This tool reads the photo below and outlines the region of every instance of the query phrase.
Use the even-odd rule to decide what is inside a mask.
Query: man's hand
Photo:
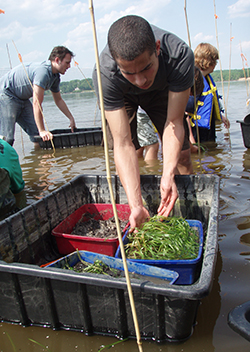
[[[229,129],[230,127],[230,122],[226,116],[222,114],[222,121],[224,124],[225,128]]]
[[[43,141],[48,141],[53,139],[53,134],[51,132],[47,131],[41,131],[39,134]]]
[[[75,119],[74,121],[73,115],[71,119],[70,117],[70,123],[69,128],[70,126],[71,130],[72,133],[75,132],[76,126]]]
[[[163,176],[162,175],[161,182],[161,188],[160,186],[161,194],[161,201],[160,205],[158,209],[158,214],[162,216],[169,216],[169,214],[173,208],[176,200],[178,198],[178,194],[177,189],[175,182],[174,177],[171,177],[167,178]]]
[[[141,227],[145,221],[146,221],[151,217],[145,207],[136,207],[131,210],[131,213],[129,218],[130,224],[130,232],[133,232],[135,227]]]

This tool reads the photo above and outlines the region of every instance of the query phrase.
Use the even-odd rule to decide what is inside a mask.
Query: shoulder
[[[35,75],[44,75],[48,76],[52,75],[51,61],[43,61],[43,62],[37,63],[33,63],[29,65],[29,69],[31,72],[32,70]]]
[[[156,40],[160,40],[161,44],[161,49],[163,53],[168,55],[169,57],[173,59],[177,59],[183,56],[184,55],[190,57],[192,60],[194,56],[193,52],[186,42],[180,38],[176,35],[166,30],[161,29],[153,25],[151,25],[153,31],[155,36]]]

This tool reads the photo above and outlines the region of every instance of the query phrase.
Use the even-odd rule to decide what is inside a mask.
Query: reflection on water
[[[236,120],[242,120],[246,114],[245,95],[245,87],[244,82],[231,82],[228,110],[228,117],[231,123],[231,127],[229,132],[221,125],[217,125],[216,129],[217,137],[216,143],[205,144],[206,148],[199,159],[197,154],[192,154],[192,159],[195,173],[214,173],[220,175],[219,234],[219,249],[213,286],[210,294],[202,300],[198,311],[197,320],[193,335],[190,339],[183,343],[175,344],[164,343],[159,345],[154,342],[143,342],[143,352],[234,352],[238,350],[242,352],[249,352],[249,342],[233,331],[227,324],[227,315],[232,308],[250,299],[250,282],[249,278],[250,270],[250,189],[249,185],[250,173],[250,150],[244,148],[240,127]],[[49,150],[35,150],[28,137],[17,129],[16,141],[14,145],[18,152],[26,185],[27,204],[43,197],[80,174],[105,174],[105,163],[103,147],[87,147],[57,150],[55,154]],[[12,352],[13,348],[7,334],[11,336],[17,350],[23,352],[40,352],[42,348],[28,340],[30,338],[49,348],[51,352],[78,352],[93,351],[97,352],[101,345],[107,345],[118,341],[114,338],[98,336],[90,337],[83,334],[70,331],[53,331],[49,329],[31,327],[25,328],[3,323],[0,327],[0,351],[7,352]],[[64,98],[70,106],[79,128],[92,126],[95,120],[96,98],[92,92],[85,95],[68,95]],[[44,107],[46,119],[51,130],[58,128],[67,128],[67,121],[64,116],[59,114],[51,98],[46,97],[47,103]],[[141,174],[161,174],[162,170],[162,159],[147,165],[141,160],[139,164]],[[138,351],[136,341],[130,340],[111,347],[112,352]],[[111,173],[116,174],[112,152],[110,156]]]

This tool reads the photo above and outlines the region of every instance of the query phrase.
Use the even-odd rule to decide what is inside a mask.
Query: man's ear
[[[158,57],[160,53],[160,40],[157,40],[156,43],[156,53]]]
[[[55,58],[54,60],[57,65],[58,63],[59,65],[60,61],[59,57],[55,57]]]

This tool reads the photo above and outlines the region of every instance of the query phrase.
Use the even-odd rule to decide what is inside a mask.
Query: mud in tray
[[[53,135],[53,142],[55,148],[65,148],[78,147],[90,145],[96,145],[101,146],[102,142],[103,135],[101,127],[95,127],[91,128],[82,128],[76,129],[74,133],[69,129],[58,129],[50,131]],[[51,141],[43,141],[39,135],[34,137],[36,143],[39,143],[40,147],[44,149],[53,149]]]
[[[125,278],[110,278],[87,273],[78,273],[53,267],[45,268],[40,266],[54,260],[58,260],[61,256],[57,249],[55,238],[51,235],[52,229],[84,204],[95,203],[111,203],[108,181],[106,175],[80,175],[45,197],[6,219],[0,223],[0,321],[27,326],[31,325],[84,332],[88,335],[93,334],[112,336],[136,338],[136,336]],[[188,339],[195,328],[197,312],[202,299],[209,295],[213,282],[218,246],[219,177],[211,174],[175,176],[179,196],[171,215],[202,221],[204,235],[204,247],[201,264],[197,279],[193,284],[185,285],[156,284],[133,279],[131,282],[137,316],[142,339],[151,339],[155,341],[182,341]],[[160,189],[161,175],[141,175],[141,192],[146,205],[151,213],[156,214],[160,200]],[[118,176],[113,175],[111,179],[116,204],[126,204],[127,198]]]
[[[118,235],[112,238],[104,237],[98,237],[79,235],[80,232],[84,230],[88,231],[90,226],[92,226],[94,234],[94,227],[100,227],[95,230],[101,230],[101,227],[104,227],[106,221],[114,217],[113,208],[111,204],[102,203],[102,204],[91,203],[83,205],[65,219],[57,226],[52,230],[52,234],[56,239],[59,253],[65,255],[69,254],[76,250],[85,250],[111,256],[114,256],[119,244]],[[118,218],[121,222],[128,223],[130,212],[130,208],[128,204],[116,204]],[[78,231],[74,230],[77,225],[81,225]],[[98,225],[98,221],[102,221],[102,224]],[[94,220],[88,225],[87,225],[90,220]],[[107,232],[108,234],[108,227]]]

